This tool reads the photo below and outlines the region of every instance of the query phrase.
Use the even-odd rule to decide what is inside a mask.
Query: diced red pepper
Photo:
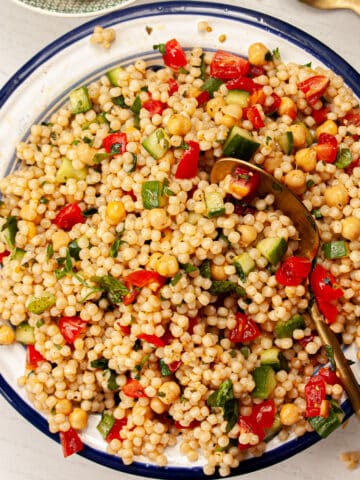
[[[321,313],[326,319],[329,324],[333,324],[336,321],[338,313],[338,309],[336,305],[333,303],[329,301],[319,298],[321,299],[317,299],[317,304]]]
[[[103,146],[105,149],[107,153],[116,154],[122,154],[126,152],[127,138],[127,137],[126,133],[119,132],[117,133],[113,133],[107,136],[103,139]]]
[[[29,344],[27,345],[26,358],[26,362],[27,368],[34,369],[36,369],[39,363],[40,362],[45,361],[45,359],[41,353],[37,350],[33,344]]]
[[[179,86],[176,80],[172,78],[169,78],[167,82],[169,84],[169,88],[168,92],[169,96],[170,96],[177,92],[179,88]]]
[[[327,133],[320,133],[318,140],[318,144],[314,147],[316,151],[318,160],[323,161],[327,163],[333,163],[336,161],[338,145],[337,141],[335,136]]]
[[[210,67],[210,75],[213,77],[223,79],[232,79],[244,76],[249,72],[250,66],[249,61],[239,56],[222,50],[218,50],[215,54],[211,62]]]
[[[141,291],[137,288],[132,289],[127,295],[123,297],[123,303],[125,306],[129,305],[133,303],[139,294],[140,292]]]
[[[182,363],[181,361],[175,361],[171,362],[168,366],[169,370],[173,373],[175,373],[178,369]]]
[[[139,398],[148,397],[145,393],[144,388],[137,379],[130,379],[124,386],[122,390],[125,395],[132,398]]]
[[[122,324],[118,321],[117,320],[116,324],[120,329],[124,335],[129,335],[131,333],[131,329],[130,325],[120,325]]]
[[[305,94],[305,97],[310,105],[313,105],[319,100],[326,90],[329,84],[330,80],[326,76],[322,75],[315,75],[297,84],[298,88]]]
[[[177,70],[182,67],[184,67],[187,63],[186,56],[184,51],[179,43],[176,39],[172,39],[165,43],[164,49],[165,47],[165,53],[163,54],[163,58],[165,65],[173,69]]]
[[[306,417],[312,417],[319,416],[321,411],[321,407],[322,401],[326,399],[326,386],[325,382],[323,378],[319,376],[311,377],[305,387],[306,413]]]
[[[188,149],[184,151],[176,170],[175,174],[175,178],[180,179],[188,179],[192,178],[196,176],[198,172],[198,166],[200,155],[200,146],[198,142],[194,141],[187,141]]]
[[[10,251],[5,250],[5,251],[0,253],[0,263],[2,263],[4,258],[5,258],[10,255]]]
[[[269,106],[265,105],[263,106],[263,110],[266,115],[271,115],[276,112],[279,108],[281,103],[281,96],[280,98],[277,94],[273,93],[271,96],[273,99],[273,103],[270,105]],[[296,116],[296,111],[294,116],[293,112],[290,116],[295,118]]]
[[[66,342],[69,344],[73,344],[76,339],[86,330],[87,322],[83,320],[78,316],[72,317],[64,316],[59,319],[58,324],[59,329]]]
[[[354,168],[356,168],[360,167],[360,157],[359,157],[355,159],[354,159],[351,164],[347,167],[346,168],[345,170],[348,175],[352,175],[353,173]]]
[[[123,427],[127,425],[127,418],[123,418],[121,419],[115,419],[115,421],[109,433],[106,437],[105,441],[109,443],[113,440],[116,439],[122,441],[125,439],[121,436],[121,431]]]
[[[240,438],[241,434],[246,433],[251,433],[257,435],[259,439],[258,444],[265,438],[265,430],[256,421],[252,415],[249,416],[240,416],[238,422],[240,431],[239,440],[239,446],[238,446],[240,450],[245,450],[254,446],[250,444],[244,444],[240,443]]]
[[[313,270],[310,277],[310,283],[312,290],[314,294],[317,299],[322,299],[326,301],[330,301],[335,300],[343,296],[343,290],[336,285],[336,280],[334,276],[327,270],[318,263]]]
[[[196,98],[197,102],[198,102],[198,106],[201,106],[209,101],[211,97],[208,91],[207,90],[203,90]]]
[[[265,70],[264,67],[260,66],[252,65],[251,63],[249,71],[247,75],[251,78],[257,77],[265,74]]]
[[[179,421],[175,421],[174,424],[175,428],[180,429],[178,430],[185,429],[193,429],[200,425],[200,423],[198,420],[194,420],[187,426],[183,426]]]
[[[246,199],[247,202],[252,199],[257,193],[261,178],[259,172],[254,172],[243,167],[237,167],[233,172],[231,181],[229,185],[229,193],[234,196],[238,199]]]
[[[61,208],[57,214],[53,222],[57,227],[62,229],[66,231],[70,231],[75,224],[81,223],[85,223],[85,219],[79,206],[77,203],[70,203]]]
[[[133,272],[125,277],[124,279],[127,284],[140,288],[147,286],[156,285],[156,290],[158,290],[165,284],[166,278],[154,271],[146,270],[138,270]]]
[[[324,380],[326,384],[333,385],[338,384],[342,385],[341,379],[337,376],[336,372],[332,370],[328,367],[324,367],[319,370],[318,375],[319,376],[321,376]]]
[[[245,314],[240,312],[239,311],[236,315],[237,326],[229,331],[229,338],[231,342],[238,343],[247,343],[251,342],[255,339],[260,335],[260,331],[256,323]]]
[[[143,334],[138,335],[137,338],[141,339],[157,347],[161,347],[165,345],[164,341],[163,341],[162,337],[158,337],[155,335],[150,335],[142,333]]]
[[[318,110],[313,110],[312,115],[317,125],[319,125],[323,123],[327,118],[327,115],[330,111],[330,107],[326,106]]]
[[[276,272],[275,277],[278,283],[285,286],[296,286],[301,284],[301,282],[307,278],[310,272],[311,268],[311,262],[307,258],[301,257],[292,256],[284,260]]]
[[[250,78],[242,76],[241,76],[237,78],[234,78],[225,83],[228,90],[238,89],[240,90],[244,90],[252,94],[253,93],[257,91],[262,89],[262,85],[259,84],[255,82]]]
[[[67,457],[80,451],[83,450],[84,446],[82,441],[77,432],[77,431],[72,428],[65,432],[60,432],[59,435],[63,452],[64,457]]]
[[[250,106],[252,107],[247,107],[243,109],[243,115],[253,124],[253,128],[257,130],[261,128],[265,125],[260,113],[256,106]]]
[[[249,104],[252,106],[258,104],[263,106],[266,99],[266,96],[263,90],[261,89],[257,89],[250,95]]]
[[[149,111],[151,119],[155,114],[157,114],[161,115],[164,109],[167,108],[167,104],[157,100],[150,99],[148,100],[142,104],[142,107]]]
[[[359,127],[360,125],[360,108],[356,108],[352,110],[343,117],[342,122],[345,126],[349,125],[353,125],[357,127]]]
[[[274,401],[270,399],[263,402],[259,404],[253,406],[251,416],[260,427],[266,429],[271,428],[274,422],[276,410]]]

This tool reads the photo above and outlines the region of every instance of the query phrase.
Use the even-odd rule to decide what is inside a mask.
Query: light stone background
[[[7,402],[0,395],[0,480],[66,480],[70,479],[83,480],[139,480],[139,478],[110,470],[89,461],[79,456],[75,456],[63,460],[60,446],[38,431],[9,406]],[[354,13],[345,10],[328,12],[315,10],[295,0],[233,0],[229,3],[264,12],[298,27],[311,34],[326,44],[351,64],[356,70],[360,72],[360,18]],[[50,17],[32,12],[15,4],[10,0],[0,0],[0,86],[35,53],[59,36],[86,21],[87,19]],[[360,425],[356,419],[352,418],[346,428],[340,429],[327,439],[288,460],[270,468],[242,476],[241,480],[264,480],[271,476],[277,480],[360,480],[360,467],[353,471],[347,471],[339,458],[339,453],[346,450],[360,449]]]

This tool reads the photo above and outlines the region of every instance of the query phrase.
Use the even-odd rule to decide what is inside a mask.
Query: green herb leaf
[[[140,374],[142,369],[148,361],[150,357],[151,354],[148,354],[144,356],[140,363],[135,366],[135,370],[136,369],[138,373],[135,377],[135,379],[139,380],[140,378]]]
[[[199,268],[200,273],[202,277],[210,279],[211,277],[211,269],[210,260],[207,259],[203,261]]]
[[[182,267],[186,274],[188,274],[197,271],[197,267],[191,264],[191,263],[187,263],[180,266]]]
[[[218,389],[216,390],[208,397],[207,402],[208,406],[213,407],[224,407],[225,403],[230,399],[234,398],[233,387],[232,380],[228,379],[221,383]]]
[[[49,199],[45,197],[41,197],[39,201],[39,203],[44,204],[45,204],[49,203]]]
[[[85,136],[84,138],[83,136],[83,142],[87,144],[92,145],[93,143],[93,139],[89,139],[91,138]]]
[[[89,209],[82,211],[83,216],[85,217],[89,217],[97,213],[98,213],[98,209],[96,208],[89,208]]]
[[[128,108],[128,105],[126,105],[125,100],[123,95],[119,95],[121,96],[113,97],[111,99],[114,104],[123,108]]]
[[[309,62],[307,63],[301,66],[306,67],[307,67],[311,68],[312,66],[312,62]]]
[[[245,296],[245,291],[244,289],[233,282],[228,280],[222,281],[214,280],[209,290],[209,294],[210,293],[213,295],[220,295],[234,293],[239,296]]]
[[[127,243],[121,239],[121,238],[124,232],[124,228],[121,232],[118,232],[113,243],[110,248],[110,253],[109,253],[112,258],[116,258],[118,255],[119,250],[121,245],[125,243]]]
[[[172,286],[176,286],[176,285],[180,280],[182,276],[182,274],[183,273],[179,272],[171,279],[170,283]]]
[[[272,61],[273,57],[273,53],[272,55],[271,51],[267,51],[265,55],[265,61]]]
[[[153,45],[153,49],[155,50],[159,50],[159,51],[163,56],[166,52],[165,45],[164,43],[160,43],[160,44]]]
[[[206,91],[209,93],[210,97],[213,97],[214,92],[218,90],[219,88],[223,83],[223,81],[217,78],[211,77],[209,78],[208,78],[200,88],[202,91]]]
[[[323,218],[323,217],[321,213],[320,209],[315,209],[311,212],[313,216],[317,219]]]
[[[330,366],[331,370],[336,371],[336,363],[335,361],[333,347],[330,345],[326,344],[324,347],[330,363]]]
[[[159,397],[165,397],[166,395],[166,393],[162,391],[159,391],[158,394]]]
[[[80,260],[79,254],[81,250],[76,239],[75,239],[68,244],[68,247],[69,255],[77,261]]]
[[[100,277],[94,277],[93,280],[96,284],[97,283],[102,290],[107,293],[108,298],[110,302],[114,304],[118,304],[122,302],[122,298],[130,292],[125,285],[111,275],[111,274]]]
[[[312,187],[315,183],[312,179],[310,179],[306,181],[306,188],[308,189]]]
[[[6,221],[4,225],[2,227],[1,231],[4,232],[4,236],[7,243],[10,248],[14,248],[15,246],[15,238],[18,231],[17,218],[13,216],[9,216]]]
[[[172,373],[169,368],[167,364],[165,363],[163,359],[160,359],[159,362],[160,369],[162,377],[163,376],[168,376],[172,374]]]
[[[239,403],[237,399],[233,398],[226,401],[223,410],[223,414],[224,418],[227,422],[226,429],[226,433],[229,433],[237,422],[239,417]]]
[[[90,366],[93,368],[100,369],[104,370],[108,368],[108,359],[107,359],[103,357],[96,360],[94,360],[90,362]]]
[[[272,137],[268,136],[266,136],[266,145],[267,145],[272,141]]]
[[[136,156],[133,152],[132,154],[132,163],[130,167],[131,168],[125,169],[127,170],[123,169],[127,172],[125,173],[131,173],[135,171],[136,170],[137,162],[137,154]]]
[[[37,321],[35,325],[38,329],[39,328],[43,325],[44,325],[44,321],[41,319],[37,320]]]
[[[109,369],[105,371],[108,372],[109,372],[108,375],[107,386],[109,390],[113,391],[119,388],[119,387],[116,381],[117,374],[116,371],[112,370],[113,369]]]
[[[134,124],[135,128],[139,128],[140,126],[140,118],[139,116],[142,104],[141,105],[141,100],[139,95],[137,95],[133,103],[130,108],[130,109],[134,114]]]
[[[247,346],[245,346],[240,348],[240,351],[246,360],[249,357],[250,353],[250,348]]]

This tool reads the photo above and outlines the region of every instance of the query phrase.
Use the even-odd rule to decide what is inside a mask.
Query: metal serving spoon
[[[258,196],[262,197],[268,194],[273,194],[275,198],[274,205],[292,219],[300,237],[300,247],[297,255],[305,257],[311,261],[316,257],[320,242],[318,230],[315,221],[303,204],[288,188],[279,182],[271,175],[262,169],[245,161],[233,158],[224,158],[217,161],[214,165],[211,172],[211,183],[218,183],[240,166],[257,173],[260,174],[261,179],[258,191]],[[330,345],[333,350],[338,373],[349,398],[355,413],[360,420],[360,387],[346,359],[336,336],[325,322],[315,302],[314,303],[311,309],[311,316],[317,330],[324,345]]]
[[[300,0],[300,1],[309,5],[316,8],[329,10],[332,9],[350,9],[360,15],[360,0]]]

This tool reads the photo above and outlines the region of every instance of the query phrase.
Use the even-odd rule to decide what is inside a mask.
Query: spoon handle
[[[339,376],[346,391],[354,411],[360,421],[360,387],[355,377],[353,372],[346,359],[336,336],[325,322],[324,322],[322,317],[315,302],[311,309],[311,315],[323,343],[331,346],[333,350],[337,369]]]

